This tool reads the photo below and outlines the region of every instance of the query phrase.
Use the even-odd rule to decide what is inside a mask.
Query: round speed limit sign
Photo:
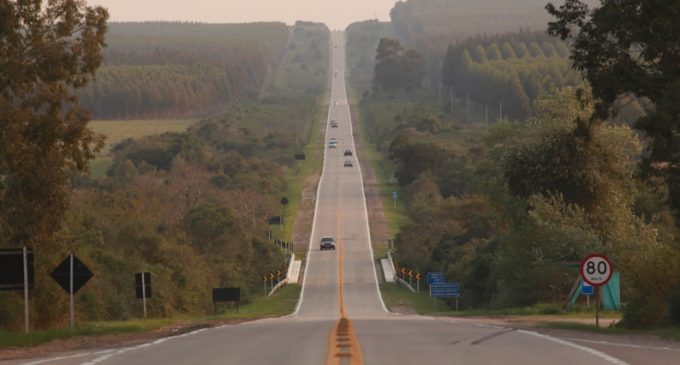
[[[607,283],[611,278],[613,271],[613,267],[608,257],[600,254],[592,254],[584,259],[581,263],[580,272],[582,277],[585,282],[594,286],[601,286]]]

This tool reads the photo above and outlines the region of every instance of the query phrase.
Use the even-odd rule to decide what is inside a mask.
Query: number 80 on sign
[[[582,260],[580,270],[581,276],[585,282],[594,286],[601,286],[607,283],[611,278],[613,271],[613,267],[608,257],[600,254],[592,254]]]

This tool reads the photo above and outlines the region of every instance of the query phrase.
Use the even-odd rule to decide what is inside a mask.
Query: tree
[[[19,1],[0,0],[0,174],[2,181],[0,188],[0,232],[14,244],[44,244],[58,227],[68,204],[70,177],[88,168],[88,162],[102,145],[102,139],[87,127],[89,113],[81,108],[73,91],[89,84],[102,60],[101,52],[107,27],[108,11],[101,7],[88,7],[83,0],[52,0],[45,6],[41,0]]]
[[[559,8],[552,4],[546,6],[547,11],[558,19],[549,24],[549,33],[564,39],[574,39],[571,54],[574,68],[582,72],[591,84],[593,95],[596,99],[595,111],[591,119],[582,123],[587,134],[590,126],[617,114],[616,102],[621,95],[629,94],[650,100],[656,107],[637,122],[636,127],[644,131],[651,140],[643,165],[647,173],[664,176],[669,188],[669,202],[676,212],[676,219],[680,219],[680,101],[680,50],[677,46],[680,36],[680,25],[677,21],[677,15],[680,10],[680,2],[674,1],[603,0],[600,7],[591,10],[584,2],[577,0],[568,0]]]
[[[404,50],[399,41],[394,39],[386,38],[381,38],[377,49],[376,62],[374,72],[373,85],[374,89],[390,90],[401,88],[409,90],[419,87],[424,73],[424,61],[421,55],[414,50]]]

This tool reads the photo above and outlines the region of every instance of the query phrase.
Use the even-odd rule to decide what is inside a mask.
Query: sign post
[[[445,281],[444,274],[440,272],[428,272],[426,278],[428,286],[429,286],[430,296],[432,296],[432,288],[433,284],[446,282]]]
[[[398,192],[393,190],[392,195],[394,205],[395,209],[397,206]]]
[[[594,287],[584,281],[582,281],[581,289],[581,293],[586,296],[587,306],[588,311],[590,308],[590,296],[593,295],[594,291]]]
[[[143,305],[143,315],[146,320],[147,317],[147,309],[146,296],[146,292],[145,273],[142,273],[141,278],[142,293]]]
[[[599,329],[599,287],[606,284],[610,280],[613,273],[613,265],[607,256],[600,254],[591,254],[581,261],[580,273],[584,282],[593,286],[595,290],[595,303],[596,325]]]
[[[74,258],[73,254],[69,254],[69,260],[70,264],[69,267],[69,285],[70,307],[70,324],[72,330],[74,327],[74,279]]]
[[[23,291],[24,305],[24,319],[25,333],[28,334],[30,330],[29,303],[29,290],[34,288],[34,270],[33,266],[34,258],[34,253],[32,248],[23,247],[14,249],[0,249],[0,291],[9,290],[19,290]]]
[[[137,299],[142,299],[143,303],[143,312],[144,318],[147,318],[147,299],[152,298],[151,277],[150,272],[142,272],[138,273],[135,273],[135,279],[136,295]]]
[[[456,311],[458,311],[458,299],[460,296],[460,286],[458,282],[438,282],[431,285],[431,289],[432,295],[435,301],[435,312],[436,310],[436,298],[447,298],[454,297],[456,302]]]
[[[76,256],[71,253],[59,266],[52,271],[51,275],[56,282],[70,295],[70,320],[71,328],[74,328],[74,294],[92,278],[93,274]]]
[[[237,288],[214,288],[212,291],[212,296],[214,307],[214,314],[217,315],[217,302],[235,302],[236,310],[238,314],[238,309],[240,302],[240,288],[236,287]]]
[[[23,250],[23,269],[24,291],[24,314],[25,334],[29,334],[29,313],[28,292],[29,288],[28,269],[28,249],[24,245]]]

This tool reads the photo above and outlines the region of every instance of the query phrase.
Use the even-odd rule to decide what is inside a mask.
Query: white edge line
[[[284,318],[294,317],[298,315],[300,309],[303,301],[307,276],[307,270],[311,261],[311,250],[314,238],[319,201],[319,197],[324,174],[327,150],[326,146],[326,142],[328,138],[330,115],[332,106],[333,88],[333,82],[331,77],[328,103],[329,101],[327,119],[324,128],[325,128],[324,139],[322,143],[324,153],[323,154],[323,158],[320,178],[317,186],[315,206],[312,224],[312,228],[310,234],[306,259],[303,272],[302,271],[303,279],[301,285],[302,287],[298,301],[294,312]],[[333,55],[332,52],[329,58],[331,73],[333,68]],[[331,42],[329,48],[332,43],[332,37],[328,36]]]
[[[667,346],[663,347],[653,346],[647,346],[624,343],[613,342],[598,340],[591,340],[575,338],[565,338],[563,339],[573,342],[580,342],[601,345],[619,347],[632,348],[646,350],[665,351],[680,352],[680,349]]]
[[[342,60],[343,64],[343,74],[342,74],[345,87],[344,91],[347,102],[347,107],[350,129],[353,150],[355,150],[357,167],[359,171],[359,175],[361,180],[361,194],[363,199],[363,203],[368,240],[368,244],[370,252],[370,260],[373,270],[377,294],[384,312],[390,313],[385,304],[382,297],[379,286],[374,254],[372,246],[370,224],[367,209],[367,204],[364,186],[363,174],[356,149],[354,138],[352,118],[351,115],[351,105],[349,97],[347,93],[346,62],[346,56],[344,42],[345,40],[344,31],[342,40],[343,44],[343,53],[345,56]]]
[[[81,357],[91,356],[103,354],[108,353],[115,351],[116,350],[103,350],[105,351],[92,352],[88,352],[71,355],[60,356],[44,359],[29,362],[20,364],[24,365],[36,365],[55,361],[73,359]]]
[[[631,365],[624,361],[602,352],[588,347],[576,344],[575,343],[536,332],[524,330],[518,330],[517,332],[537,337],[554,342],[558,343],[562,345],[574,348],[581,350],[608,362],[612,364],[619,365]]]
[[[153,341],[133,346],[121,348],[105,354],[101,356],[86,362],[80,364],[83,365],[93,365],[110,359],[118,355],[121,355],[128,352],[160,344],[165,342],[170,341],[177,339],[194,335],[205,331],[210,328],[203,328],[176,336],[160,338]]]

